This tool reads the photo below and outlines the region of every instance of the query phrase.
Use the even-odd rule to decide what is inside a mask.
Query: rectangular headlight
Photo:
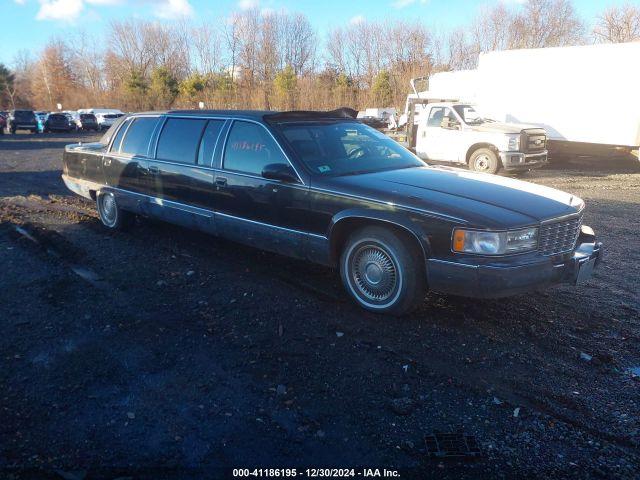
[[[452,242],[452,250],[456,252],[465,253],[470,253],[484,255],[500,255],[525,252],[535,250],[537,246],[538,236],[538,227],[499,232],[470,230],[462,229],[455,229]]]
[[[508,142],[508,150],[511,151],[518,151],[520,146],[520,137],[518,136],[510,136]]]

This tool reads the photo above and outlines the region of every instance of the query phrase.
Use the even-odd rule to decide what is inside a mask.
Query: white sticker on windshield
[[[323,166],[319,166],[318,169],[321,173],[325,173],[330,171],[332,169],[327,165],[321,165]]]

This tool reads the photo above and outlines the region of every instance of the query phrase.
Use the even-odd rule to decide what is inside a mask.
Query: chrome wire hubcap
[[[489,159],[487,155],[479,155],[475,160],[475,166],[477,170],[487,170],[489,167],[490,163]]]
[[[360,294],[370,300],[378,302],[382,302],[390,298],[396,289],[398,279],[396,266],[390,256],[382,249],[376,246],[370,245],[360,247],[354,254],[352,262],[352,275],[354,283]]]
[[[105,194],[102,198],[102,212],[104,220],[107,224],[111,225],[115,222],[117,214],[117,209],[115,200],[112,194]]]

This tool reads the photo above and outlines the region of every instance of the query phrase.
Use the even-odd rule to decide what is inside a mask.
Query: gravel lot
[[[469,300],[430,294],[416,314],[399,320],[361,311],[346,298],[335,271],[248,248],[144,218],[127,234],[103,231],[92,203],[68,193],[60,179],[61,151],[79,135],[20,135],[0,137],[0,431],[0,478],[213,478],[229,474],[232,467],[374,467],[399,469],[404,478],[532,478],[637,478],[640,473],[640,378],[629,369],[640,366],[640,242],[638,236],[640,165],[619,159],[578,159],[565,166],[529,173],[526,179],[574,193],[587,201],[585,223],[592,226],[605,245],[605,259],[592,281],[580,287],[561,286],[545,292],[494,301]],[[440,459],[426,455],[424,437],[440,431],[474,435],[483,453],[479,459]]]

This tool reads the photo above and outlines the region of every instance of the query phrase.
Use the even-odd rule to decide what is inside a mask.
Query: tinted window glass
[[[233,124],[227,140],[224,158],[224,168],[226,169],[249,173],[257,175],[261,175],[264,166],[274,163],[287,163],[286,159],[275,142],[264,128],[260,125],[236,120]]]
[[[19,120],[24,121],[35,121],[35,116],[33,111],[23,110],[16,110],[14,114],[14,117]]]
[[[162,130],[159,140],[157,150],[157,158],[160,159],[182,163],[195,164],[197,150],[201,135],[207,120],[197,119],[190,119],[168,118]]]
[[[211,164],[215,146],[221,129],[224,123],[222,120],[213,120],[209,121],[202,138],[199,151],[198,160],[198,164],[203,165],[210,166]]]
[[[146,156],[151,135],[158,120],[158,117],[141,117],[134,120],[129,128],[120,148],[120,152],[133,155],[141,155]]]
[[[118,131],[115,137],[110,151],[114,152],[118,152],[121,144],[122,138],[130,122],[130,120],[128,120],[124,122],[122,126]],[[108,143],[108,140],[107,140],[102,143]]]
[[[281,131],[296,154],[312,172],[325,176],[349,175],[394,169],[424,166],[424,163],[399,144],[382,133],[368,126],[352,121],[336,121],[332,122],[314,122],[288,123],[280,126]]]

